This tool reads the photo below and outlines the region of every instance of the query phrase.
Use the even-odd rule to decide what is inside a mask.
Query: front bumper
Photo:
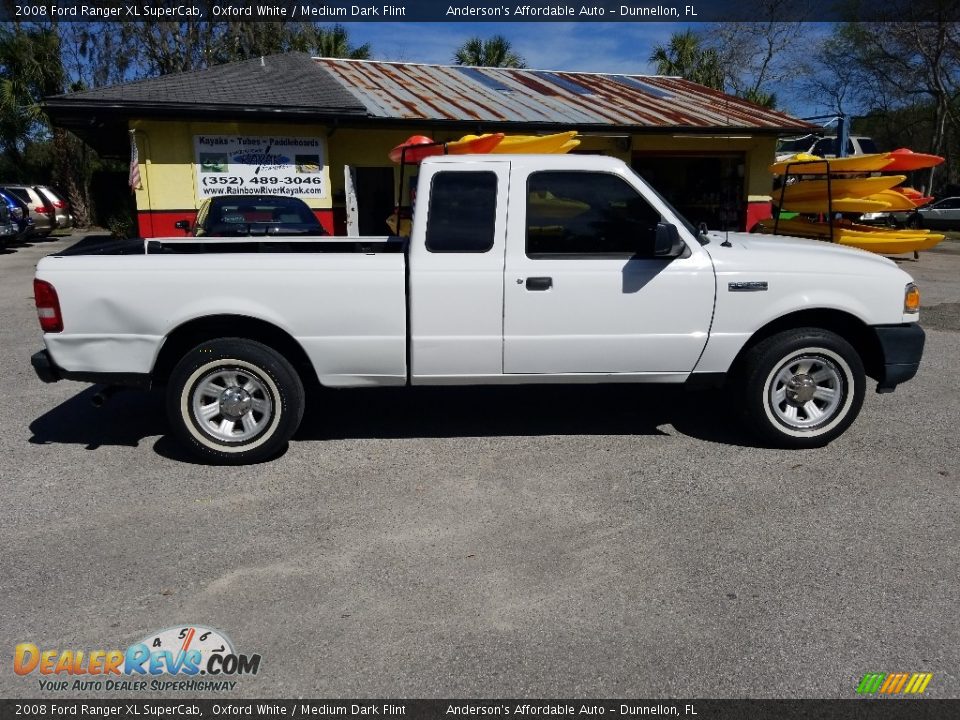
[[[902,325],[873,326],[882,352],[882,372],[878,380],[877,392],[884,393],[893,391],[897,385],[913,378],[917,374],[925,343],[925,334],[919,323],[910,323]]]

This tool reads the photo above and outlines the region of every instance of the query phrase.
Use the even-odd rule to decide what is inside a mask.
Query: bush
[[[134,237],[133,226],[133,222],[129,216],[119,215],[114,215],[107,220],[106,227],[112,236],[119,239],[125,239]]]

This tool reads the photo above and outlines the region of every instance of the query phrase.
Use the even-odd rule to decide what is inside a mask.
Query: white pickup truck
[[[785,447],[822,446],[846,430],[861,409],[868,375],[886,392],[916,375],[925,337],[918,324],[919,292],[909,276],[886,258],[821,242],[752,235],[708,233],[693,227],[622,161],[598,156],[492,155],[431,157],[420,166],[417,203],[410,240],[387,237],[207,239],[134,240],[73,249],[43,259],[36,270],[35,295],[46,348],[31,358],[39,378],[166,387],[169,417],[178,438],[205,459],[226,463],[252,462],[275,455],[296,431],[305,407],[305,382],[335,388],[378,386],[648,382],[729,387],[745,417],[768,442]]]

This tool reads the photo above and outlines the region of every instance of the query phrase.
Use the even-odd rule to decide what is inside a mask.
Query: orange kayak
[[[892,162],[883,168],[884,171],[904,172],[934,167],[944,162],[943,157],[930,154],[916,153],[906,148],[901,148],[888,153],[888,157],[892,158]]]
[[[865,197],[864,199],[872,201],[885,202],[889,204],[888,211],[906,211],[915,209],[917,207],[916,202],[904,194],[892,189],[888,189]]]
[[[897,187],[893,189],[902,194],[912,201],[917,207],[930,203],[934,198],[931,196],[925,196],[919,191],[913,188],[907,187]]]
[[[406,148],[405,161],[410,164],[417,164],[427,157],[448,154],[458,154],[490,153],[504,138],[503,132],[481,136],[467,136],[460,140],[439,144],[424,136],[413,136],[391,150],[388,156],[392,162],[399,163]]]

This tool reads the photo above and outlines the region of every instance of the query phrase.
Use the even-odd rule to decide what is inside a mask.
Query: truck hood
[[[906,275],[892,260],[864,250],[817,240],[751,233],[710,231],[708,235],[710,242],[705,247],[712,258],[718,271],[730,271],[759,269],[793,273],[807,273],[857,275],[882,273],[886,271]],[[730,247],[723,246],[724,241],[729,241]]]

